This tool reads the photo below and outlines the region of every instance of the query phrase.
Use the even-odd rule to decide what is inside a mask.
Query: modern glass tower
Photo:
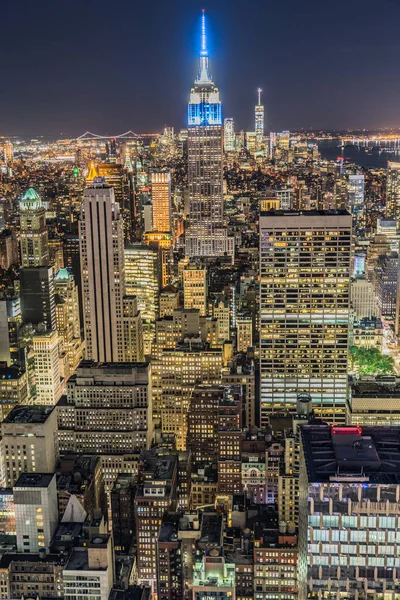
[[[255,108],[255,124],[256,146],[256,151],[261,149],[264,133],[264,107],[261,103],[261,93],[262,91],[259,87],[258,92],[258,102]]]
[[[223,132],[222,109],[219,91],[210,76],[206,32],[205,15],[203,10],[202,19],[202,29],[199,74],[191,90],[188,108],[188,174],[190,205],[189,227],[186,233],[186,255],[191,256],[215,256],[222,255],[226,252],[233,254],[233,245],[229,243],[223,221]]]

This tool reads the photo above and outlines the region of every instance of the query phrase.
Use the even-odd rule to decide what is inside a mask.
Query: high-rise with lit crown
[[[256,147],[256,151],[261,149],[264,133],[264,107],[261,103],[261,93],[262,91],[259,87],[258,92],[258,102],[255,108],[255,125]]]
[[[188,109],[188,177],[190,204],[189,227],[186,232],[185,243],[186,256],[216,256],[226,254],[233,254],[233,240],[227,237],[227,231],[224,226],[223,183],[223,132],[222,109],[219,91],[210,76],[208,65],[208,54],[206,34],[205,15],[203,10],[202,19],[202,31],[199,73],[190,94]]]

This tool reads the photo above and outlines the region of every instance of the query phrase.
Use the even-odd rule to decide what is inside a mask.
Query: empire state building
[[[202,29],[199,73],[190,94],[188,109],[188,178],[190,203],[189,224],[185,237],[185,252],[188,257],[234,255],[234,238],[228,238],[224,220],[223,177],[223,132],[222,109],[219,91],[210,76],[206,34],[205,15],[203,10],[202,19]]]

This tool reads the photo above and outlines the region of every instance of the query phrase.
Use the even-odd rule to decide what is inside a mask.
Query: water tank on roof
[[[291,521],[289,521],[287,525],[287,529],[288,533],[294,535],[296,531],[296,527],[295,522]]]
[[[281,534],[285,534],[287,530],[287,525],[285,521],[280,521],[279,524],[279,533]]]

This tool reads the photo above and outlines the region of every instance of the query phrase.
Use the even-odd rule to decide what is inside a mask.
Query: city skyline
[[[290,0],[286,7],[251,2],[243,11],[238,2],[186,3],[179,1],[169,5],[156,1],[153,9],[118,5],[102,10],[102,4],[97,4],[95,12],[88,6],[77,6],[73,0],[66,7],[55,7],[46,1],[34,9],[27,5],[17,20],[13,7],[7,7],[4,18],[5,47],[14,48],[3,68],[3,95],[0,99],[0,134],[5,135],[78,135],[86,130],[112,134],[131,128],[136,131],[160,131],[164,125],[183,127],[188,84],[194,77],[199,43],[198,26],[201,9],[205,8],[208,19],[212,75],[219,83],[225,108],[225,116],[234,118],[240,129],[251,130],[258,86],[262,88],[267,119],[266,130],[323,128],[400,127],[396,107],[400,98],[400,85],[393,77],[399,45],[393,42],[400,9],[399,3],[387,0],[382,11],[375,13],[372,1],[362,3],[357,0],[346,7],[346,20],[339,11],[333,14],[313,0],[300,7]],[[363,36],[355,35],[354,22]],[[35,30],[35,44],[32,44],[31,30]],[[48,28],[50,23],[57,22],[57,27]],[[164,89],[175,90],[165,96]]]

